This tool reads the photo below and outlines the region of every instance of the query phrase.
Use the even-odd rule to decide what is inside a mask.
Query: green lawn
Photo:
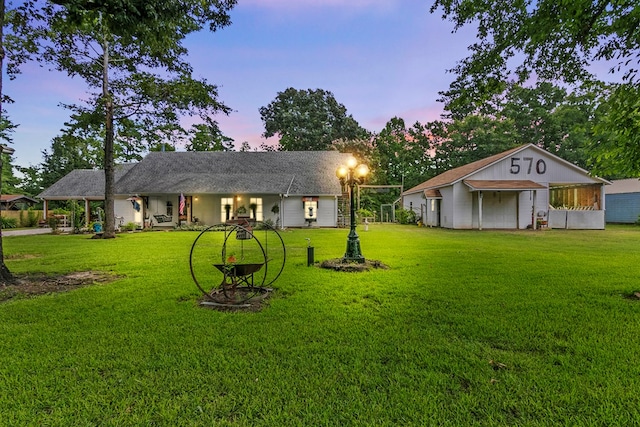
[[[0,426],[128,426],[132,425],[185,426],[240,425],[254,426],[433,425],[544,425],[627,426],[640,424],[640,302],[628,297],[640,289],[640,258],[637,252],[640,227],[609,227],[604,231],[457,231],[400,226],[371,225],[368,232],[360,231],[364,257],[383,261],[391,269],[357,273],[337,272],[306,266],[306,237],[310,237],[318,261],[343,255],[348,230],[293,230],[282,233],[287,247],[287,264],[267,307],[256,313],[225,313],[197,307],[200,292],[190,278],[188,259],[195,232],[126,233],[113,240],[101,241],[82,236],[36,236],[3,238],[8,267],[15,273],[100,270],[125,277],[114,282],[30,299],[13,300],[0,304]]]

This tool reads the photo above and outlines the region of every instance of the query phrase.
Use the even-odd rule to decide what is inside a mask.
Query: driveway
[[[35,228],[15,230],[8,229],[6,230],[2,230],[2,237],[19,236],[30,235],[47,234],[51,234],[51,228],[46,227],[42,228]],[[63,232],[67,232],[71,231],[71,227],[62,227],[58,229]]]

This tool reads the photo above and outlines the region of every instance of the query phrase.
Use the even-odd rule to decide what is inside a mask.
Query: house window
[[[230,198],[221,198],[221,217],[223,221],[225,221],[231,219],[232,212],[233,208],[234,199],[232,197]]]
[[[263,211],[262,198],[250,198],[249,205],[250,207],[254,205],[255,204],[256,209],[255,213],[255,217],[254,219],[257,221],[262,221],[263,219]],[[250,216],[253,218],[254,216],[253,209],[249,209],[250,213]]]

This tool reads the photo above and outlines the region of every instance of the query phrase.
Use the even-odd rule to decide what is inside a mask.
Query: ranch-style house
[[[253,218],[259,221],[270,220],[280,227],[302,227],[306,226],[335,227],[341,223],[344,199],[341,186],[335,174],[338,167],[346,162],[352,155],[329,151],[284,152],[151,152],[138,163],[117,165],[115,176],[115,216],[120,224],[134,223],[141,227],[171,227],[181,224],[195,224],[213,225],[235,218]],[[83,200],[88,211],[90,201],[104,200],[104,170],[74,170],[37,196],[45,201],[45,213],[48,202],[54,200]]]

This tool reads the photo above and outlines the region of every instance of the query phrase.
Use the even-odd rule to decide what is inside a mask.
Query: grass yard
[[[8,267],[15,273],[38,272],[53,274],[94,269],[123,277],[113,282],[27,299],[14,299],[0,304],[0,426],[209,426],[216,425],[277,426],[412,425],[623,426],[640,425],[640,302],[629,297],[640,288],[639,227],[609,227],[604,231],[458,231],[399,226],[370,225],[369,232],[360,231],[363,255],[386,263],[391,268],[355,274],[306,267],[307,236],[315,248],[316,261],[342,256],[348,229],[283,231],[288,253],[287,265],[266,308],[256,313],[225,313],[198,307],[195,302],[201,295],[190,277],[188,259],[195,232],[126,233],[111,241],[90,240],[87,236],[32,236],[3,238]]]

